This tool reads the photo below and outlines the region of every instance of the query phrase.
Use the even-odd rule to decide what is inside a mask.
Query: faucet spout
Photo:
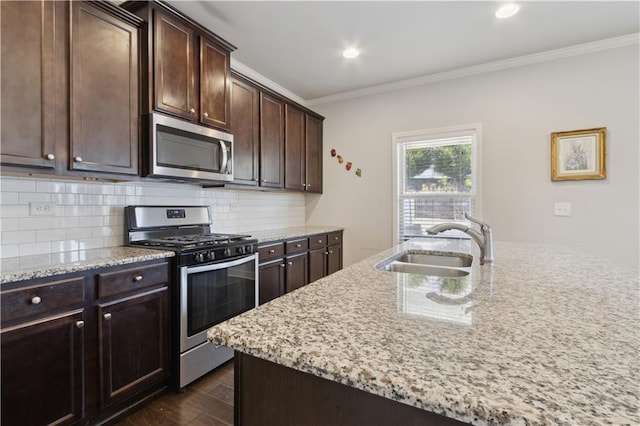
[[[480,225],[480,232],[477,231],[468,226],[457,223],[444,223],[433,226],[425,231],[430,234],[433,235],[450,230],[459,230],[469,235],[478,245],[480,249],[480,264],[483,265],[483,264],[493,262],[492,233],[489,225],[476,219],[465,213],[465,218],[474,223]]]

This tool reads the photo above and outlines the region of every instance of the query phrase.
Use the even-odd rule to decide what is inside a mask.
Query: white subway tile
[[[61,193],[65,192],[66,185],[64,182],[48,181],[40,179],[36,181],[36,192],[57,193]]]
[[[125,196],[117,195],[105,195],[104,197],[104,201],[103,201],[105,205],[118,206],[124,206],[125,202]]]
[[[51,194],[47,193],[27,192],[20,192],[19,195],[19,204],[28,204],[31,202],[51,202]]]
[[[122,183],[123,184],[115,184],[114,187],[115,193],[116,195],[135,196],[136,194],[136,186]]]
[[[19,256],[19,245],[15,244],[13,245],[4,245],[0,246],[0,258],[4,258],[15,257]]]
[[[122,229],[114,227],[107,227],[104,226],[100,227],[94,227],[93,230],[92,236],[95,237],[108,237],[120,234],[122,231],[123,233]]]
[[[107,237],[103,238],[103,243],[104,247],[112,247],[121,246],[125,244],[124,240],[124,236],[122,233],[120,236],[116,235],[109,237]]]
[[[76,239],[78,240],[92,237],[93,232],[91,226],[86,228],[71,228],[65,230],[65,239],[69,240]]]
[[[34,243],[20,244],[19,247],[19,255],[22,256],[48,254],[51,252],[51,244],[48,242],[38,242]]]
[[[78,194],[91,194],[92,188],[92,184],[82,183],[78,183],[75,182],[71,183],[66,183],[66,191],[67,193]]]
[[[56,253],[68,251],[74,251],[79,249],[79,242],[75,240],[62,240],[56,241],[51,242],[51,252]]]
[[[100,195],[79,194],[78,197],[78,204],[83,205],[102,205],[103,203],[103,197],[104,196]]]
[[[52,241],[61,240],[65,238],[65,229],[47,229],[45,230],[38,230],[36,233],[36,240],[39,242]]]
[[[79,240],[79,250],[85,250],[98,248],[102,248],[102,238],[86,238],[88,239],[83,239]]]
[[[93,206],[91,209],[91,215],[96,216],[107,216],[116,214],[117,211],[121,211],[123,209],[121,208],[117,208],[110,206]]]
[[[20,218],[25,217],[29,215],[29,207],[26,205],[2,205],[0,208],[0,217],[5,218]]]
[[[80,228],[91,227],[95,227],[102,226],[103,220],[101,216],[88,216],[84,217],[84,216],[78,218],[78,227]]]
[[[0,180],[0,190],[3,192],[35,192],[35,179],[24,179],[18,178],[2,177]]]
[[[50,229],[51,227],[52,219],[49,217],[24,217],[20,219],[20,230],[29,230]]]
[[[21,193],[15,192],[3,192],[0,197],[0,203],[3,205],[15,205],[19,204],[19,194]]]
[[[36,242],[36,231],[9,231],[7,232],[3,230],[1,239],[2,245],[32,243]]]
[[[103,223],[101,224],[104,226],[118,226],[122,227],[124,223],[124,214],[120,214],[122,215],[112,216],[102,216]]]
[[[74,216],[63,216],[61,217],[56,217],[52,218],[52,228],[78,228],[79,218]]]
[[[78,195],[74,194],[62,193],[51,194],[51,200],[59,205],[73,205],[78,204]]]
[[[16,231],[20,229],[19,225],[20,219],[18,218],[4,218],[0,220],[0,231],[4,232],[5,231]]]
[[[93,194],[107,195],[111,195],[115,193],[115,189],[113,184],[94,184],[92,188],[91,189]]]
[[[81,206],[76,205],[72,206],[66,206],[65,209],[65,215],[68,216],[90,216],[92,213],[92,207],[90,206]]]

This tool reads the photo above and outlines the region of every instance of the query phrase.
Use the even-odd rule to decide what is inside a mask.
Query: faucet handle
[[[469,215],[468,212],[465,212],[464,215],[466,219],[472,222],[477,224],[481,226],[482,231],[490,230],[491,229],[490,225],[475,218]]]

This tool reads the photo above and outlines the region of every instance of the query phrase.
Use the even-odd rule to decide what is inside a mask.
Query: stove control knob
[[[196,253],[195,256],[195,260],[198,262],[204,262],[205,258],[204,257],[204,253]]]
[[[253,251],[253,246],[251,245],[246,245],[245,248],[245,253],[252,253]]]
[[[228,246],[227,248],[225,248],[223,253],[224,257],[228,257],[232,255],[231,250]]]
[[[237,246],[236,249],[236,253],[239,254],[243,254],[244,252],[244,247],[242,246]]]
[[[207,256],[208,260],[215,260],[215,252],[213,251],[211,251],[207,253]]]

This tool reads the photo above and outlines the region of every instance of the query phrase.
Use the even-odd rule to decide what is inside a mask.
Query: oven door
[[[237,259],[199,266],[185,267],[180,268],[180,339],[181,353],[207,341],[206,334],[208,329],[217,324],[237,315],[256,307],[258,303],[258,267],[256,253]]]

